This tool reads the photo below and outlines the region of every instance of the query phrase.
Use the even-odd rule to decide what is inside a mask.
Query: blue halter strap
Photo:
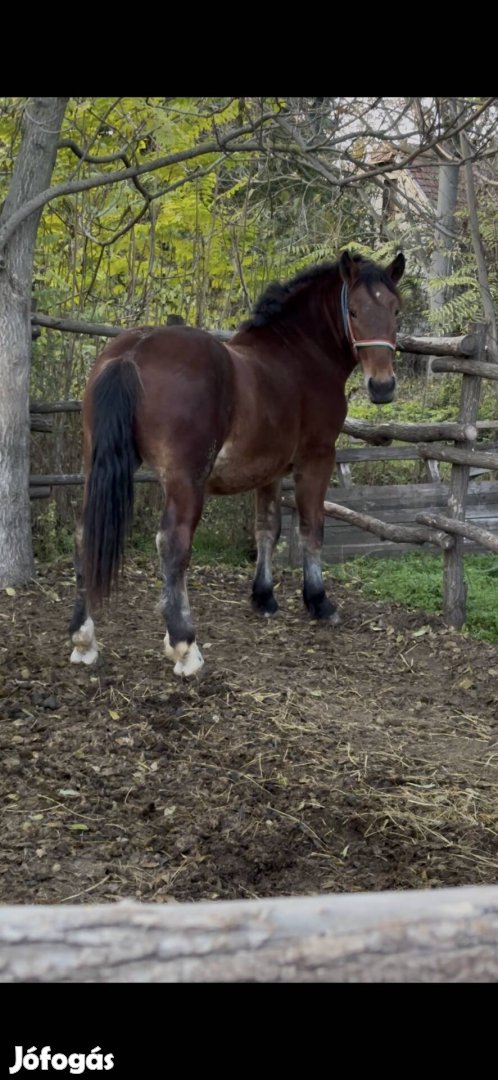
[[[397,344],[383,339],[367,339],[359,340],[355,339],[352,330],[349,313],[348,290],[346,283],[342,285],[341,298],[341,307],[343,322],[345,333],[353,349],[365,348],[370,346],[375,347],[385,347],[395,352]]]

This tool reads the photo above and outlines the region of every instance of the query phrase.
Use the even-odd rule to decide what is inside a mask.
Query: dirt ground
[[[40,574],[36,582],[12,595],[0,593],[0,799],[2,807],[0,858],[0,903],[112,902],[125,897],[158,902],[495,883],[498,877],[498,649],[446,630],[439,619],[368,600],[345,588],[332,588],[342,608],[343,624],[337,629],[311,623],[302,606],[299,576],[288,570],[278,574],[281,614],[270,622],[258,620],[249,608],[250,570],[194,569],[189,590],[207,666],[195,682],[181,683],[162,654],[162,623],[154,608],[160,592],[154,563],[129,564],[121,594],[96,626],[104,657],[98,670],[70,666],[67,633],[74,585],[69,563]]]

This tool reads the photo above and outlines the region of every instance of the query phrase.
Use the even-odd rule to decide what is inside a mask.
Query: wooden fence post
[[[299,567],[301,560],[301,545],[299,527],[299,519],[297,511],[294,506],[292,509],[289,533],[289,564],[291,568],[295,568]]]
[[[457,536],[454,546],[443,553],[443,603],[444,619],[449,626],[459,629],[464,625],[466,616],[467,587],[464,579],[463,536]],[[448,517],[461,521],[464,520],[470,468],[467,464],[454,464],[452,466],[448,504]],[[474,424],[477,420],[481,389],[481,376],[476,374],[462,374],[462,381],[459,420],[461,424]],[[473,358],[479,362],[485,360],[486,327],[480,326],[477,333],[477,348]],[[461,449],[472,450],[473,443],[469,442],[459,444]]]

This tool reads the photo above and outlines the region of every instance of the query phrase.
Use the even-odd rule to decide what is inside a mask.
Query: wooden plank
[[[450,539],[446,533],[430,530],[417,524],[407,525],[389,524],[367,514],[358,512],[337,503],[325,501],[324,506],[325,515],[339,518],[350,524],[355,525],[385,539],[390,539],[397,542],[408,542],[422,544],[430,541],[437,544],[444,549],[448,549],[454,541]],[[284,505],[293,509],[294,505],[293,500],[284,496],[283,501]]]
[[[380,558],[385,559],[398,558],[407,554],[420,553],[434,556],[442,554],[440,548],[431,544],[419,545],[404,543],[396,543],[387,540],[383,541],[379,539],[368,541],[364,537],[359,542],[355,542],[353,537],[339,545],[324,545],[322,552],[322,558],[325,563],[335,564],[358,558]]]
[[[446,483],[419,483],[417,484],[389,485],[356,485],[348,490],[337,487],[329,487],[327,494],[328,499],[361,511],[362,508],[366,510],[395,509],[421,507],[434,505],[446,505],[450,486]],[[469,500],[498,502],[498,481],[474,481],[469,484]],[[282,486],[283,491],[293,493],[293,483],[284,482]]]
[[[30,417],[30,429],[33,432],[53,433],[53,425],[48,417],[34,415]]]
[[[141,904],[130,902],[103,905],[7,906],[0,908],[1,981],[8,983],[126,983],[239,983],[399,983],[498,982],[498,887],[493,885],[462,888],[175,904]]]
[[[74,399],[74,400],[55,402],[46,402],[34,401],[30,402],[30,411],[32,414],[55,413],[77,412],[81,411],[81,400]]]
[[[441,482],[441,477],[438,463],[431,459],[426,459],[426,465],[427,477],[429,481],[436,482]]]
[[[483,420],[476,422],[476,426],[478,430],[478,432],[484,430],[498,430],[498,420]]]
[[[417,446],[405,447],[365,446],[367,447],[338,447],[336,451],[336,460],[337,464],[347,463],[350,464],[357,462],[370,462],[394,460],[417,460],[419,457]]]
[[[340,485],[345,488],[351,488],[353,485],[353,480],[350,466],[348,464],[338,463],[337,466],[337,475]]]
[[[82,485],[84,481],[84,475],[80,473],[78,474],[39,474],[30,476],[30,485],[34,487],[50,485],[57,486],[75,486]],[[139,470],[134,477],[134,482],[152,482],[157,483],[158,479],[155,473],[144,470]]]
[[[371,544],[364,541],[357,544],[353,542],[340,545],[322,548],[322,555],[323,562],[331,565],[338,564],[357,558],[378,558],[387,560],[401,558],[402,556],[416,553],[429,556],[441,556],[441,549],[429,543],[424,545],[417,545],[401,543],[394,543],[390,541],[372,540]],[[464,540],[464,554],[482,554],[487,550],[474,542]]]
[[[336,519],[326,517],[325,522],[323,548],[322,554],[324,560],[333,563],[361,556],[389,558],[398,557],[413,551],[422,551],[427,554],[440,554],[440,549],[431,544],[423,546],[374,539],[371,534]],[[498,531],[498,501],[494,507],[482,503],[474,507],[467,507],[467,521],[490,531]],[[406,509],[402,511],[383,512],[383,521],[395,523],[415,523],[418,510]],[[282,518],[282,540],[289,542],[289,533],[290,515],[284,508]],[[464,552],[482,552],[487,549],[475,541],[464,540]],[[441,509],[446,511],[446,501],[442,500]]]
[[[301,563],[302,557],[302,550],[299,527],[299,518],[296,508],[291,511],[288,528],[289,546],[289,562],[291,567],[295,568]]]

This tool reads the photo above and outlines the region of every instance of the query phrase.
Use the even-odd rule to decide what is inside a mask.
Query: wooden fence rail
[[[431,356],[465,357],[474,355],[477,347],[477,340],[475,334],[471,333],[458,337],[419,337],[415,338],[405,334],[398,334],[396,343],[399,351]],[[106,324],[94,323],[53,317],[36,312],[31,315],[32,326],[40,327],[59,331],[99,337],[115,337],[126,331],[127,327],[117,327]],[[207,331],[220,340],[228,341],[235,335],[235,330],[214,329]]]

